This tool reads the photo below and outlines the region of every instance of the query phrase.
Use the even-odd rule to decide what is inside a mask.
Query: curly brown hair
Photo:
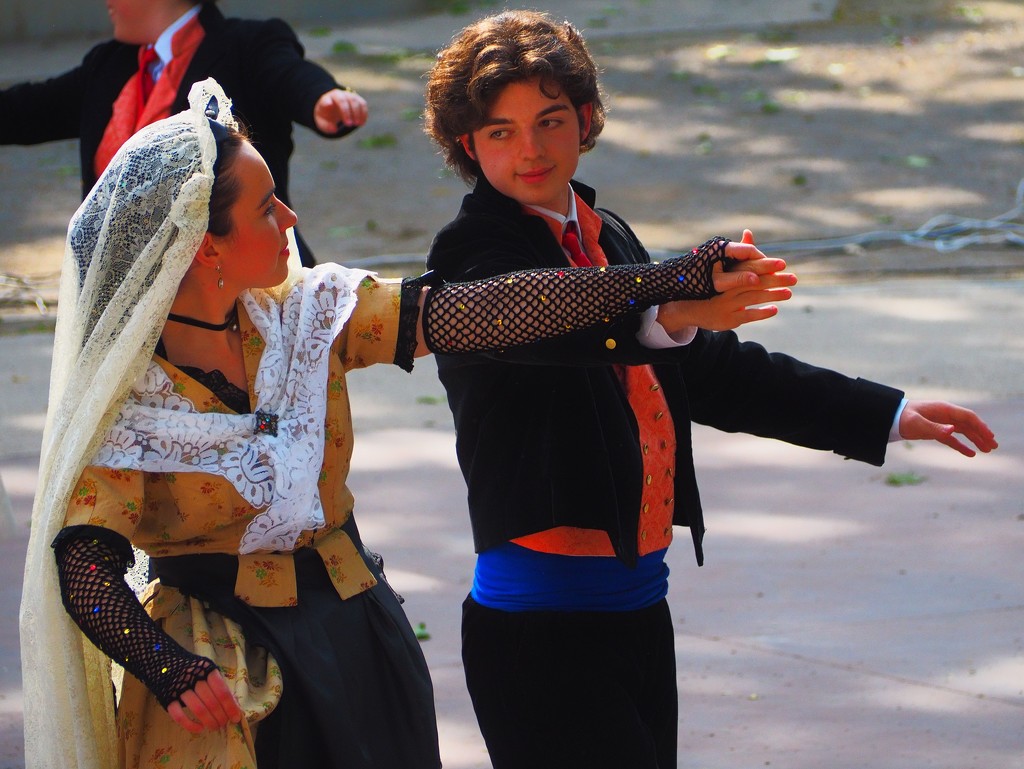
[[[466,27],[441,51],[428,75],[424,129],[440,148],[446,164],[471,185],[480,174],[479,164],[468,155],[459,138],[480,129],[486,121],[489,109],[504,87],[512,83],[539,78],[543,92],[552,98],[564,92],[578,112],[586,104],[593,105],[590,130],[580,145],[581,154],[593,148],[605,122],[605,110],[598,78],[598,69],[581,33],[568,20],[559,23],[543,12],[518,10],[502,12],[482,19]]]

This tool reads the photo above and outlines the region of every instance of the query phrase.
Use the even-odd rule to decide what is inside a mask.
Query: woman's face
[[[221,275],[226,288],[236,293],[248,288],[263,288],[278,285],[287,277],[289,251],[286,230],[297,223],[296,214],[276,197],[273,178],[262,156],[247,141],[243,143],[233,161],[229,172],[239,184],[239,194],[231,210],[232,231],[224,236],[211,236],[220,256]]]

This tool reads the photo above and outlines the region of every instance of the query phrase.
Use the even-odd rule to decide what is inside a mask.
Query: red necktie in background
[[[140,97],[138,114],[141,114],[144,107],[153,89],[155,81],[152,74],[150,65],[156,61],[159,57],[154,47],[139,48],[139,59]]]
[[[562,239],[562,245],[568,252],[573,263],[578,267],[589,266],[593,266],[593,264],[582,249],[574,224],[570,223],[563,234]]]

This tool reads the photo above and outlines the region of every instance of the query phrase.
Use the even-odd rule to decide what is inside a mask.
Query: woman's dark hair
[[[222,237],[229,235],[233,228],[230,213],[240,193],[241,184],[232,171],[235,160],[243,143],[248,142],[248,135],[244,128],[223,128],[218,124],[218,130],[213,131],[217,137],[217,157],[214,167],[215,180],[210,196],[208,231],[215,236]]]
[[[506,11],[483,19],[467,27],[441,52],[429,74],[426,90],[425,131],[438,145],[446,163],[468,182],[473,183],[480,172],[479,164],[468,155],[459,138],[483,127],[489,109],[504,87],[512,83],[539,78],[542,92],[551,98],[564,93],[578,112],[586,104],[593,105],[590,130],[580,145],[581,153],[591,150],[604,126],[605,114],[596,65],[581,34],[567,21],[557,24],[547,14],[531,11]]]

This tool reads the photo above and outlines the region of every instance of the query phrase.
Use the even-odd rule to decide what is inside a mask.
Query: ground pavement
[[[1019,769],[1024,763],[1024,523],[1024,396],[1023,279],[1007,276],[1005,250],[973,250],[971,275],[911,275],[871,269],[842,276],[844,262],[791,259],[796,272],[835,273],[842,281],[809,280],[776,319],[744,330],[743,335],[811,361],[905,388],[916,397],[950,398],[978,409],[996,431],[1002,446],[994,454],[969,460],[939,446],[894,444],[882,469],[776,443],[696,428],[695,448],[708,525],[706,566],[697,569],[685,535],[670,552],[680,695],[680,765],[694,769],[820,769]],[[390,578],[407,599],[406,612],[431,635],[422,643],[434,678],[444,763],[448,769],[484,769],[488,764],[463,683],[459,653],[459,606],[469,586],[473,558],[462,481],[455,463],[451,419],[428,358],[409,376],[385,366],[354,373],[350,379],[358,441],[351,480],[364,539],[386,556]],[[17,618],[24,551],[45,409],[52,334],[23,319],[6,318],[0,338],[0,473],[10,509],[0,508],[0,629],[0,769],[23,767]],[[394,38],[413,33],[407,24],[353,32]],[[902,248],[899,263],[913,262],[915,252]]]

